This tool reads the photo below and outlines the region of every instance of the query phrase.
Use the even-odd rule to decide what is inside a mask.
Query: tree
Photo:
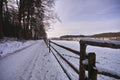
[[[0,39],[3,38],[3,23],[2,25],[3,21],[3,17],[2,15],[3,9],[3,0],[0,0]]]
[[[52,9],[54,5],[55,0],[15,0],[15,2],[12,0],[4,0],[4,3],[3,0],[0,0],[0,38],[2,38],[4,33],[4,36],[11,37],[16,37],[20,39],[38,39],[45,38],[47,37],[46,30],[50,27],[50,23],[55,19],[55,16],[53,14],[54,10]],[[12,5],[13,4],[15,5]]]

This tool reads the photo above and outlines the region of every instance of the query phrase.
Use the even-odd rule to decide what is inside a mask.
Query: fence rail
[[[72,49],[58,44],[54,42],[50,41],[50,43],[52,43],[58,46],[71,52],[77,55],[79,55],[80,52]]]
[[[80,52],[64,46],[56,43],[52,41],[48,40],[45,40],[46,43],[49,49],[49,53],[51,51],[56,58],[57,58],[56,56],[52,50],[54,50],[60,57],[62,59],[76,72],[79,76],[79,80],[97,80],[97,74],[100,74],[116,78],[116,79],[120,79],[120,75],[111,73],[106,71],[100,71],[99,68],[96,67],[96,54],[92,52],[91,54],[91,52],[87,54],[86,53],[86,49],[87,45],[95,46],[104,47],[112,48],[116,49],[120,49],[120,42],[118,41],[109,41],[99,40],[93,39],[89,39],[83,38],[85,39],[81,39],[80,42]],[[54,48],[51,44],[57,45],[58,46],[75,54],[79,56],[80,56],[80,61],[79,59],[80,63],[79,66],[79,70],[65,58]],[[57,59],[58,63],[59,63],[63,70],[66,74],[68,76],[69,80],[73,80],[72,79],[65,69],[61,64],[59,60]],[[86,69],[88,72],[88,78],[85,74]]]
[[[86,53],[86,49],[87,45],[96,46],[100,47],[104,47],[116,49],[120,49],[120,41],[110,41],[100,40],[92,39],[84,38],[80,40],[80,46],[81,44],[80,49],[80,57],[81,55],[83,59],[79,59],[82,61],[80,61],[80,65],[81,67],[81,65],[83,66],[86,65],[82,63],[86,58],[87,54]],[[96,73],[96,69],[97,69],[97,74],[100,74],[108,76],[113,77],[117,79],[120,79],[120,75],[113,73],[109,73],[112,71],[101,71],[99,68],[95,68],[95,63],[92,68],[93,70],[93,72],[95,71],[95,73],[94,73],[90,72],[92,73],[88,73],[88,78],[92,80],[96,80],[91,78],[92,77],[93,77],[97,79],[96,76],[98,75],[94,74]],[[84,77],[86,77],[82,74],[82,70],[84,73],[85,69],[81,70],[83,68],[80,67],[80,73],[81,74],[80,77],[82,76],[83,78],[80,80],[84,80]],[[92,60],[89,60],[92,61],[93,59],[94,62],[94,58],[92,59],[91,57]],[[89,72],[89,69],[88,70]],[[92,76],[93,75],[95,76]]]

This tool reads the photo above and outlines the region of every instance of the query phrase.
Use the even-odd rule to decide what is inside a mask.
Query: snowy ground
[[[8,38],[10,39],[5,39],[0,41],[0,58],[2,58],[10,54],[10,53],[14,53],[18,51],[26,48],[32,45],[33,44],[35,44],[35,41],[30,40],[28,41],[18,41],[13,38],[14,39]]]
[[[53,53],[48,53],[48,49],[44,42],[45,41],[40,40],[36,41],[24,41],[24,42],[12,40],[3,40],[5,41],[0,41],[0,57],[1,55],[0,62],[0,80],[69,80],[63,71],[53,55],[51,54]],[[115,72],[116,74],[120,74],[120,49],[101,48],[99,47],[88,46],[87,48],[87,52],[95,52],[97,56],[97,60],[96,65],[101,68],[109,71],[109,70]],[[74,64],[77,69],[79,69],[79,56],[76,55],[57,46],[53,45],[63,56],[73,64]],[[55,41],[53,42],[57,42],[57,43],[71,48],[79,51],[79,42],[71,41]],[[78,76],[62,59],[57,56],[61,63],[67,70],[72,79],[73,80],[78,80]],[[98,75],[98,80],[119,80],[113,78],[101,75]]]
[[[107,70],[107,71],[115,73],[119,75],[120,75],[120,49],[118,49],[104,48],[98,47],[88,46],[87,48],[87,52],[95,52],[96,54],[97,59],[96,62],[96,66],[101,69],[103,70]],[[53,44],[54,47],[68,60],[73,64],[74,64],[77,69],[79,69],[79,56],[76,55],[71,53],[72,52],[66,51],[66,50],[59,47]],[[57,43],[65,46],[76,50],[79,51],[80,49],[80,47],[79,42],[71,41],[53,41]],[[62,61],[63,65],[65,65],[67,66],[65,66],[68,71],[70,74],[72,76],[73,80],[77,80],[78,78],[77,74],[74,74],[68,67],[65,62]],[[119,79],[114,79],[114,78],[102,75],[98,75],[98,80],[117,80]]]
[[[42,41],[35,41],[36,44],[32,44],[32,46],[30,46],[25,49],[18,51],[13,54],[12,53],[7,56],[2,58],[1,60],[0,58],[0,80],[68,80],[66,76],[61,69],[59,65],[52,54],[48,53],[48,49],[44,42],[44,41],[40,40]],[[16,43],[13,48],[18,44]]]

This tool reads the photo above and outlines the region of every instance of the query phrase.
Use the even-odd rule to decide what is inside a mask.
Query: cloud
[[[113,5],[115,6],[108,7],[104,9],[99,10],[96,14],[106,14],[111,13],[109,12],[116,10],[114,9],[118,9],[118,12],[120,12],[119,8],[120,10],[120,5]]]
[[[59,0],[56,7],[57,7],[56,9],[58,13],[58,14],[63,22],[69,22],[76,21],[89,20],[104,19],[113,18],[115,16],[120,16],[119,14],[120,12],[120,5],[119,7],[120,1],[118,0]],[[116,9],[117,7],[117,11]]]
[[[55,29],[49,32],[48,33],[49,38],[50,37],[57,36],[57,37],[62,35],[71,34],[80,34],[89,35],[98,33],[107,32],[113,32],[120,31],[120,26],[119,28],[120,24],[120,19],[114,19],[116,20],[101,21],[82,21],[78,22],[68,23],[60,24],[60,23],[55,25],[54,27]]]
[[[62,23],[56,23],[54,26],[54,30],[49,31],[48,34],[49,37],[55,36],[59,36],[67,34],[86,34],[86,35],[99,33],[106,32],[120,31],[120,0],[59,0],[56,5],[56,11],[60,17],[62,21]]]

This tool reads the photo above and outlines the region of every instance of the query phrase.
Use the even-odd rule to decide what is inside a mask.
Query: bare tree
[[[3,9],[3,0],[0,0],[0,39],[3,38],[3,23],[2,25],[3,21],[3,17],[2,15]]]
[[[16,37],[20,39],[35,39],[46,38],[47,36],[46,31],[50,26],[51,22],[55,22],[54,21],[56,17],[55,16],[54,11],[53,9],[55,0],[13,0],[15,1],[11,0],[4,0],[4,3],[3,0],[0,0],[0,38],[2,38],[4,33],[4,36],[11,37]],[[11,5],[7,3],[15,4],[13,5]]]

